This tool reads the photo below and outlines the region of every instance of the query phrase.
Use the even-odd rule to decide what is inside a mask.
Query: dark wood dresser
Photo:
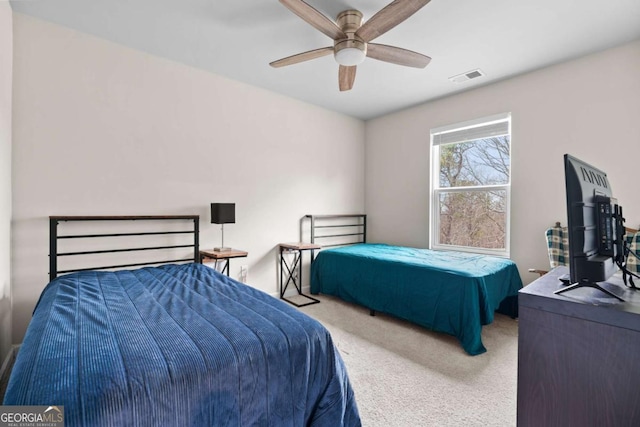
[[[563,286],[558,277],[569,272],[567,268],[560,266],[519,291],[519,330],[517,420],[520,427],[560,426],[564,427],[577,426],[640,426],[640,292],[625,287],[620,278],[615,277],[600,285],[626,300],[621,302],[595,289],[581,288],[557,296],[552,293]]]

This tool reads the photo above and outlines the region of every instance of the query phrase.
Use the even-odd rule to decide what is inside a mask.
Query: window
[[[448,249],[475,252],[509,257],[509,222],[511,161],[510,114],[502,114],[495,116],[439,128],[431,130],[431,155],[432,153],[430,247],[434,249]]]

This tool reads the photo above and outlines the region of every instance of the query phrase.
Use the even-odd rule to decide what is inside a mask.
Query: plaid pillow
[[[551,268],[567,265],[569,258],[569,253],[568,232],[567,227],[554,226],[550,228],[546,231],[546,235],[548,247],[548,254]]]
[[[635,233],[627,233],[625,237],[631,251],[636,253],[636,254],[640,255],[640,231]],[[634,256],[630,254],[627,259],[627,267],[631,272],[640,273],[640,263],[638,259]]]

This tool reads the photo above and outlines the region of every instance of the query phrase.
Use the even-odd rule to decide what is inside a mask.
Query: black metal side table
[[[295,243],[279,243],[280,253],[280,298],[297,307],[301,307],[321,302],[319,300],[303,293],[302,290],[302,259],[303,251],[321,249],[321,246],[317,244],[299,242]],[[299,304],[285,297],[284,295],[290,283],[293,283],[297,291],[297,294],[309,300],[309,302]],[[294,257],[290,264],[288,263],[285,255],[293,253]],[[286,272],[286,281],[285,279]]]

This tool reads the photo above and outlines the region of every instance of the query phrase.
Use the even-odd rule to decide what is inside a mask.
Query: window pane
[[[510,171],[510,136],[501,136],[460,143],[443,145],[439,146],[440,156],[440,165],[439,178],[440,188],[508,184]]]
[[[493,190],[489,191],[443,192],[439,194],[439,219],[440,223],[439,244],[491,249],[505,249],[507,192],[503,190]]]

